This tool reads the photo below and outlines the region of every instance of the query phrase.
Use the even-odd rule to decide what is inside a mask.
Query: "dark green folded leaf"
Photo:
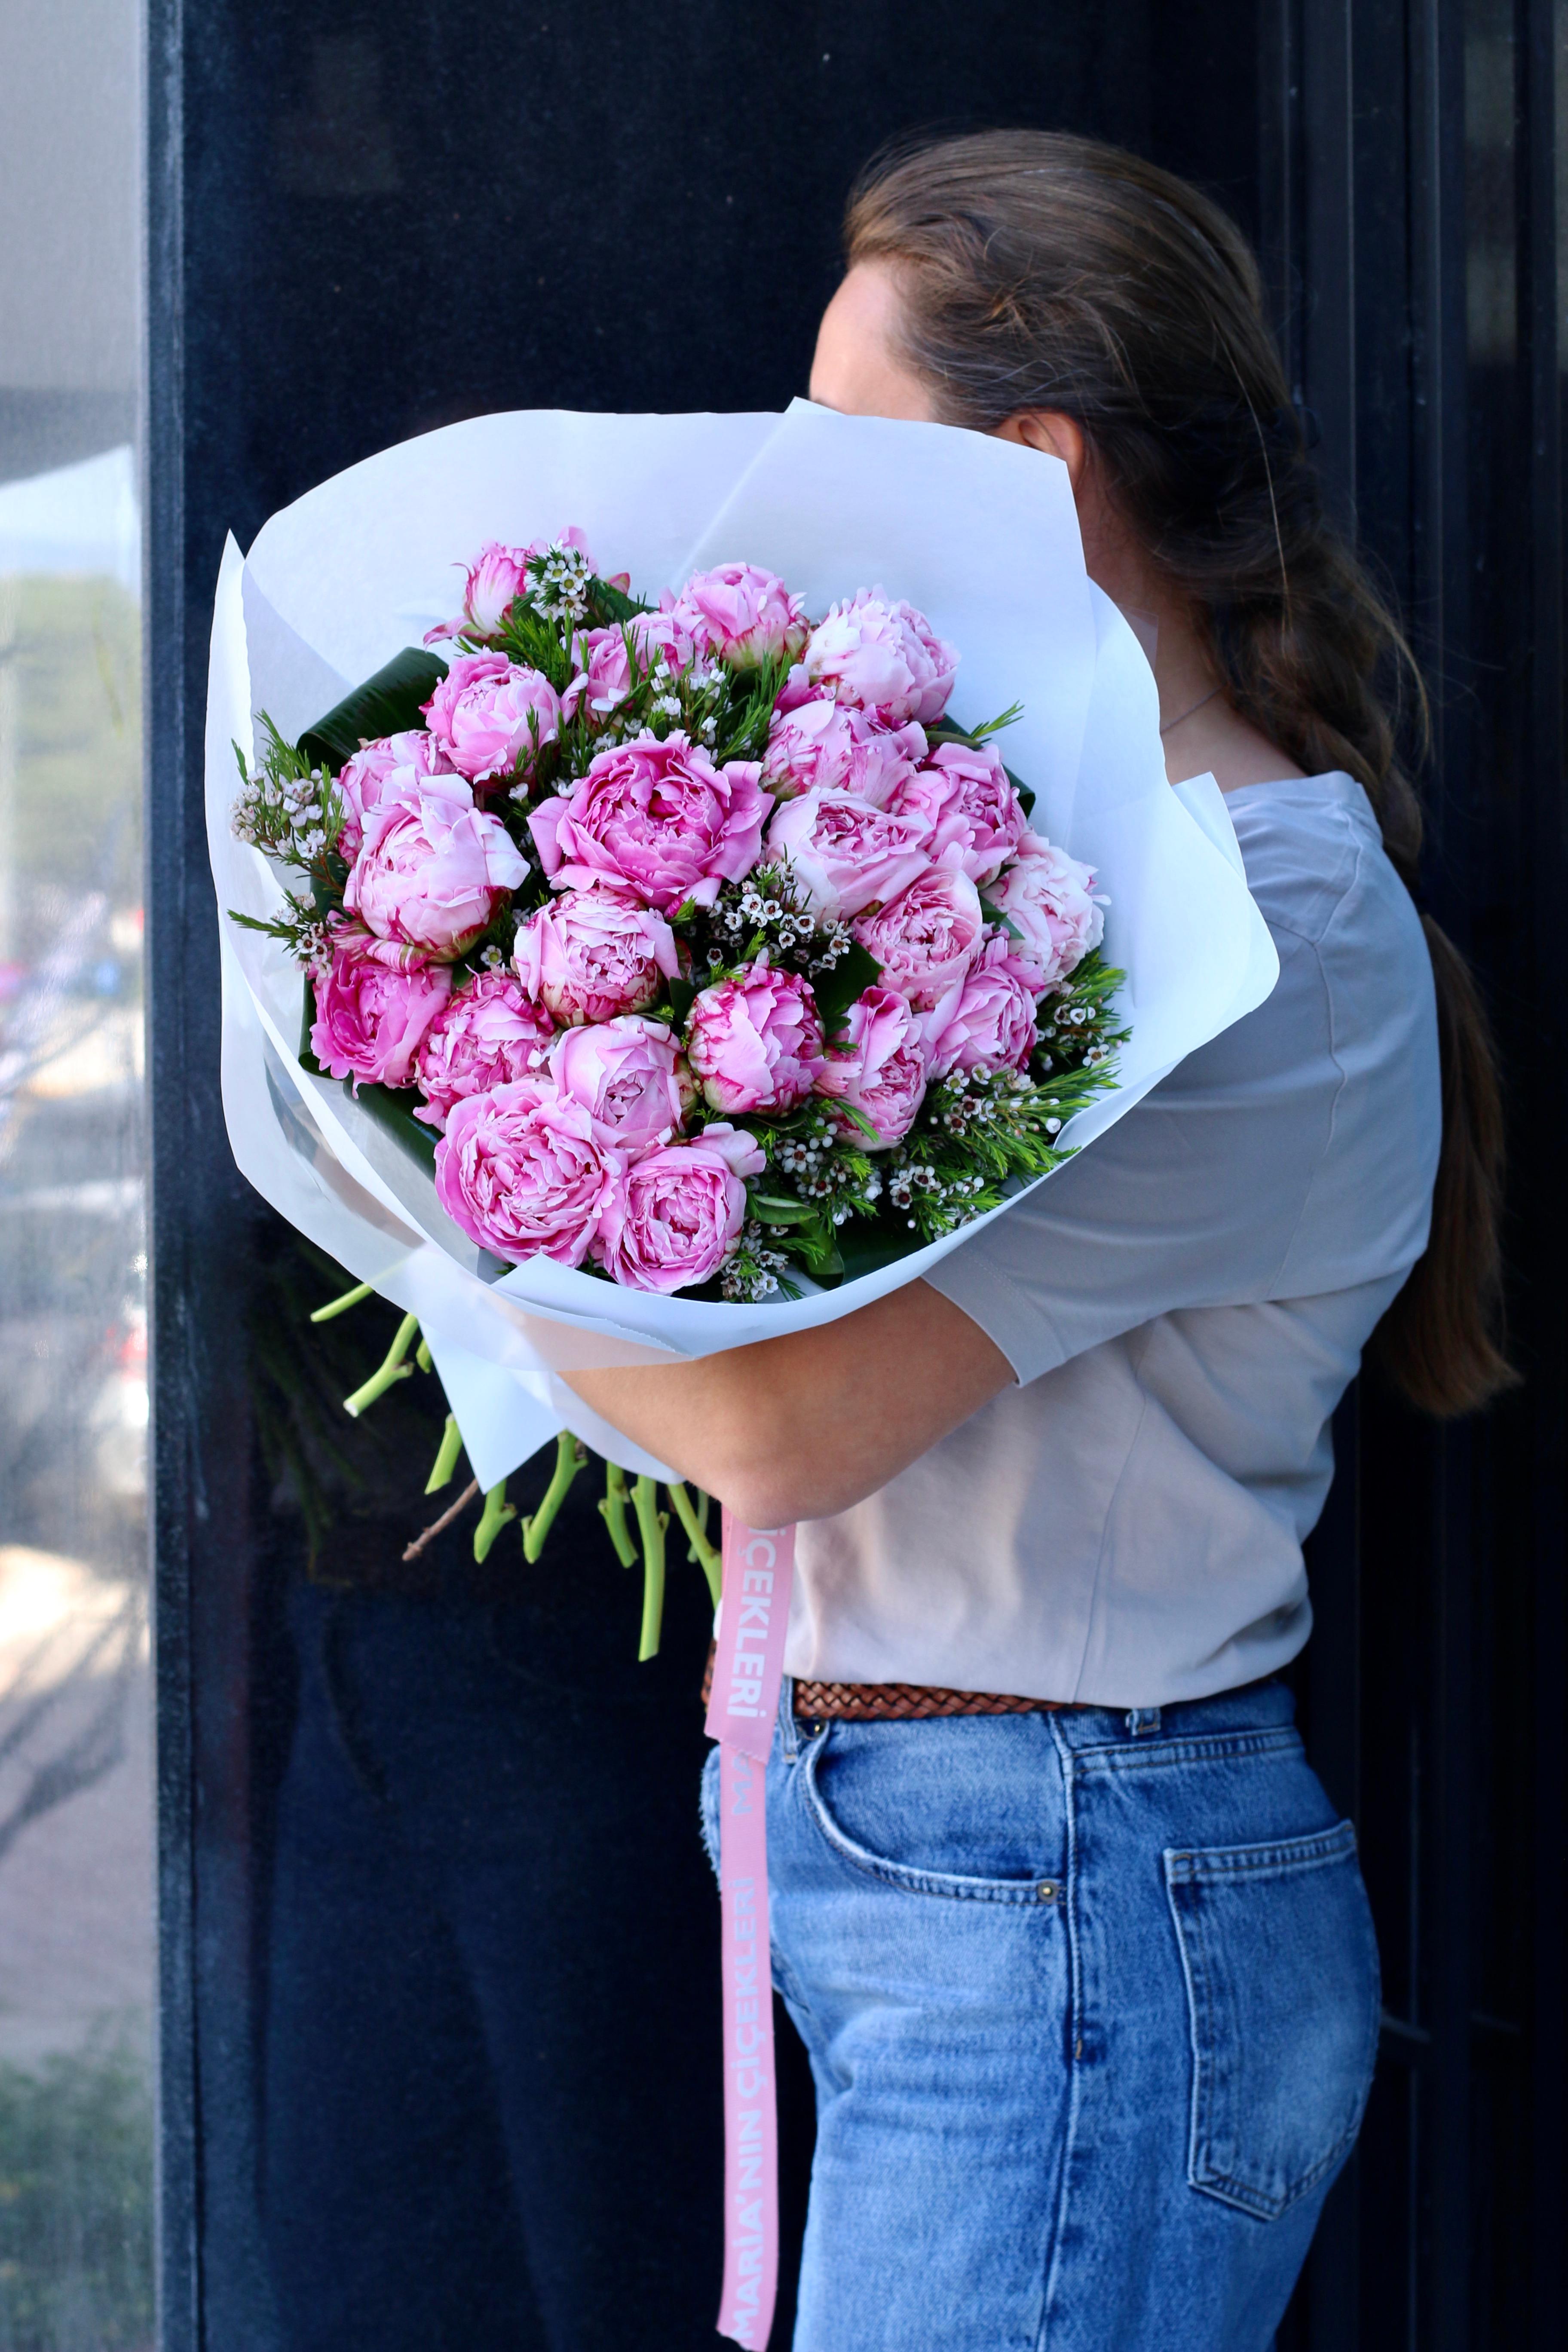
[[[447,664],[428,649],[406,647],[310,727],[300,737],[300,747],[314,761],[337,769],[361,744],[405,730],[425,727],[423,708],[446,673]]]

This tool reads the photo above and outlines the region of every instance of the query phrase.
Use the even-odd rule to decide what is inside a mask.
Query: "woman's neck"
[[[1210,772],[1226,793],[1254,783],[1303,775],[1303,770],[1230,704],[1218,672],[1183,605],[1142,576],[1127,579],[1125,563],[1104,566],[1111,576],[1098,583],[1123,607],[1151,661],[1160,698],[1160,722],[1169,779],[1173,783]]]

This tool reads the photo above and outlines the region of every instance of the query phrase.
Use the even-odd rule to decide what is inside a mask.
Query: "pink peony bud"
[[[885,813],[847,793],[815,790],[781,805],[766,835],[769,859],[787,859],[810,911],[823,923],[852,919],[870,906],[893,898],[931,863],[924,845],[925,827],[921,820]]]
[[[405,797],[376,806],[365,816],[363,844],[345,887],[344,906],[381,937],[421,948],[447,961],[462,954],[485,930],[505,896],[522,882],[528,864],[496,817],[475,809],[470,786],[458,776],[444,775],[419,779]]]
[[[449,999],[426,1033],[416,1058],[414,1076],[427,1102],[414,1116],[440,1130],[456,1100],[520,1079],[535,1068],[555,1031],[547,1011],[525,996],[517,980],[504,971],[485,971]]]
[[[675,1143],[649,1151],[633,1164],[613,1195],[602,1219],[596,1253],[606,1272],[623,1286],[668,1294],[708,1281],[733,1250],[745,1221],[747,1199],[744,1177],[763,1171],[763,1158],[748,1134],[714,1123],[692,1142]]]
[[[695,1094],[676,1039],[666,1024],[637,1015],[627,1015],[568,1030],[561,1035],[551,1056],[550,1069],[560,1094],[584,1105],[601,1139],[633,1154],[679,1132],[684,1109]]]
[[[663,918],[626,891],[599,888],[565,892],[535,912],[519,930],[514,954],[515,968],[527,995],[542,1003],[564,1027],[607,1021],[653,1004],[679,969],[674,935]]]
[[[438,772],[445,763],[434,740],[425,730],[409,730],[363,744],[344,764],[337,778],[337,789],[344,807],[344,821],[338,845],[340,854],[351,864],[360,852],[364,815],[383,803],[405,797],[421,778]]]
[[[318,1062],[335,1078],[382,1083],[399,1089],[412,1085],[416,1057],[425,1035],[450,997],[450,970],[412,948],[394,944],[346,926],[335,933],[330,965],[312,973],[316,1015],[310,1032],[310,1048]]]
[[[801,656],[811,632],[801,597],[792,594],[772,572],[746,563],[728,563],[691,576],[675,598],[671,614],[694,641],[731,669],[752,669],[779,659],[793,663]]]
[[[1103,903],[1093,892],[1094,871],[1033,833],[1024,834],[1016,856],[987,896],[1017,929],[1026,950],[1041,967],[1037,987],[1042,990],[1070,974],[1104,937]]]
[[[928,764],[896,784],[886,804],[890,812],[911,818],[922,825],[928,856],[935,863],[954,845],[959,848],[964,871],[982,888],[991,882],[1016,850],[1027,829],[1023,807],[998,753],[988,744],[976,749],[955,742],[940,744]]]
[[[847,792],[879,808],[886,805],[890,791],[927,756],[925,731],[915,721],[892,730],[879,728],[864,712],[826,696],[816,696],[773,712],[762,768],[762,780],[782,801],[815,788]]]
[[[759,783],[757,763],[735,761],[721,768],[678,730],[661,742],[650,733],[599,752],[569,793],[540,803],[529,819],[545,872],[556,887],[607,883],[627,887],[668,915],[688,899],[702,906],[713,904],[723,880],[738,880],[748,872],[759,856],[763,824],[773,805]]]
[[[463,619],[471,634],[487,637],[497,634],[511,604],[524,590],[528,550],[510,548],[493,541],[484,545],[467,575]]]
[[[590,1115],[581,1103],[560,1097],[548,1076],[536,1075],[458,1100],[436,1147],[437,1196],[453,1219],[480,1247],[517,1263],[540,1253],[571,1267],[581,1265],[626,1170],[624,1157],[596,1138]]]
[[[885,985],[903,994],[917,1010],[929,1011],[963,978],[980,950],[984,936],[984,916],[975,887],[956,863],[946,862],[928,866],[905,890],[878,911],[861,916],[852,926],[856,938],[879,963]]]
[[[810,982],[793,973],[771,969],[765,954],[740,979],[718,982],[696,995],[686,1028],[687,1055],[710,1107],[723,1113],[767,1112],[779,1117],[797,1108],[811,1091],[822,1064],[825,1034]]]
[[[1013,953],[1007,937],[992,936],[966,976],[925,1018],[931,1076],[944,1077],[955,1069],[994,1071],[1001,1068],[1026,1069],[1037,1042],[1036,966]]]
[[[553,688],[542,672],[512,664],[500,652],[457,656],[425,709],[434,736],[452,767],[474,783],[531,774],[540,747],[558,740],[563,707]]]
[[[873,1141],[854,1120],[841,1121],[844,1134],[869,1149],[888,1148],[902,1139],[911,1126],[927,1089],[927,1062],[921,1024],[904,997],[879,985],[872,985],[848,1008],[842,1047],[836,1045],[818,1080],[819,1092],[853,1107],[876,1130]]]
[[[783,701],[784,708],[816,691],[863,709],[885,726],[895,727],[912,719],[929,723],[940,718],[947,704],[959,656],[955,648],[936,636],[925,616],[902,600],[890,600],[880,587],[834,606],[814,631]]]

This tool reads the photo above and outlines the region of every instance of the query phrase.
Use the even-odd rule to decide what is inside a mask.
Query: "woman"
[[[1187,1062],[1079,1160],[921,1281],[835,1325],[685,1367],[574,1375],[594,1408],[760,1526],[800,1520],[799,1579],[770,1795],[776,1977],[813,2057],[820,2123],[795,2343],[810,2352],[1046,2346],[1052,2352],[1264,2352],[1365,2104],[1378,2022],[1376,1952],[1352,1843],[1304,1759],[1280,1674],[1310,1627],[1301,1549],[1331,1480],[1330,1418],[1370,1339],[1409,1397],[1440,1413],[1474,1407],[1510,1377],[1495,1340],[1497,1102],[1483,1028],[1462,964],[1406,895],[1420,825],[1376,679],[1406,659],[1384,606],[1322,517],[1247,250],[1231,223],[1192,189],[1124,153],[1059,135],[1002,132],[910,150],[871,169],[850,203],[847,274],[821,324],[812,395],[835,407],[995,432],[1067,464],[1089,571],[1152,642],[1170,777],[1217,776],[1282,967],[1270,1000]]]

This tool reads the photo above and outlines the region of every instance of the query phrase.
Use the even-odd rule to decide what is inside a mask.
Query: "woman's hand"
[[[966,1314],[919,1279],[835,1323],[678,1365],[575,1371],[562,1376],[593,1410],[650,1453],[709,1492],[752,1527],[773,1527],[836,1514],[877,1491],[1013,1380],[1007,1359]]]

